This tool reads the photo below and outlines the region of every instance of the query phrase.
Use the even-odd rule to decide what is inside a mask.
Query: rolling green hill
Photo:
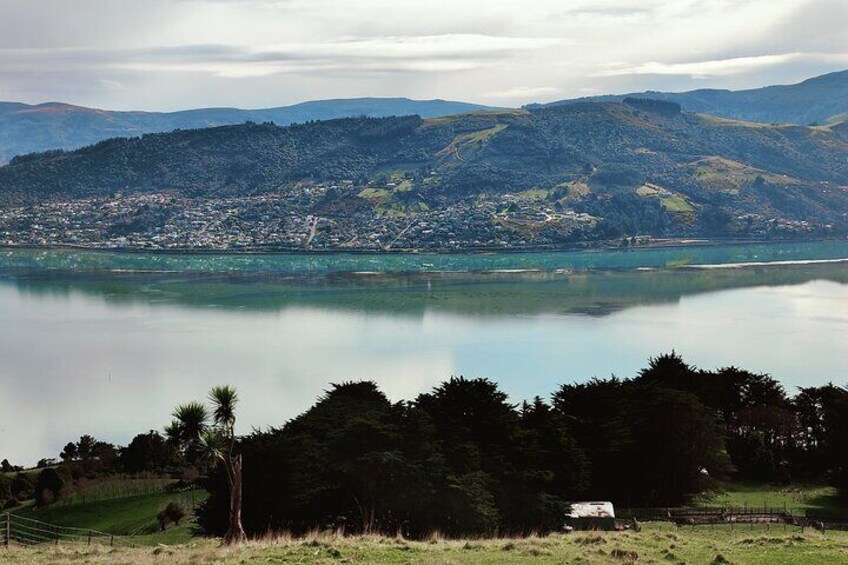
[[[157,520],[157,514],[171,501],[180,501],[187,509],[207,498],[208,494],[204,489],[191,492],[173,493],[162,492],[86,502],[67,503],[59,502],[43,508],[34,508],[30,506],[23,506],[13,511],[17,515],[55,526],[93,530],[126,537],[132,537],[132,543],[138,544],[159,543],[183,543],[190,539],[194,525],[190,515],[179,525],[169,525],[165,532],[161,532]]]

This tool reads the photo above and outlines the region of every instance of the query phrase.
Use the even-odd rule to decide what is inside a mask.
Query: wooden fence
[[[89,545],[96,544],[113,547],[136,547],[133,543],[124,537],[94,530],[54,525],[6,512],[8,513],[0,514],[0,546],[7,548],[18,546],[27,547],[48,544],[54,545],[65,544]]]

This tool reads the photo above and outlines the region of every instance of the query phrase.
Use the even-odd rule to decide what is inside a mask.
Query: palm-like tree
[[[208,413],[206,408],[202,403],[196,402],[191,402],[177,406],[173,413],[174,420],[170,426],[166,427],[166,433],[173,436],[176,441],[188,447],[195,447],[200,438],[208,429]]]
[[[173,413],[174,420],[165,429],[167,437],[188,451],[197,452],[205,459],[218,462],[225,469],[230,495],[229,526],[223,540],[224,544],[237,544],[246,538],[241,519],[242,491],[242,456],[237,451],[237,440],[234,429],[236,418],[235,413],[238,397],[236,390],[230,386],[216,386],[210,392],[208,398],[212,406],[211,414],[201,402],[191,402],[177,406]]]

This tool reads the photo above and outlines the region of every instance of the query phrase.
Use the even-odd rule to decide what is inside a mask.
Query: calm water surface
[[[124,445],[134,434],[164,426],[175,403],[202,397],[212,384],[233,383],[241,392],[241,430],[279,424],[308,407],[331,382],[371,378],[393,399],[411,398],[454,374],[495,379],[514,401],[551,393],[559,384],[607,375],[632,376],[653,355],[675,349],[693,364],[709,368],[731,364],[772,374],[790,388],[829,382],[848,383],[848,264],[835,262],[704,270],[693,265],[848,258],[848,242],[571,254],[370,256],[157,256],[64,251],[0,251],[0,457],[24,465],[57,454],[63,444],[85,433]]]

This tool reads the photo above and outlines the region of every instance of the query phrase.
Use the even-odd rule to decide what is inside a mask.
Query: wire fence
[[[763,525],[767,528],[771,525],[795,526],[801,528],[811,527],[821,531],[832,530],[848,530],[848,516],[836,515],[808,510],[794,511],[785,507],[770,507],[764,506],[689,507],[643,508],[629,508],[617,510],[617,518],[645,522],[670,522],[680,526],[705,526],[728,525],[732,529],[734,525],[747,525],[753,528],[756,525]]]
[[[132,478],[124,476],[117,476],[109,478],[102,478],[95,481],[90,481],[83,478],[78,479],[72,492],[53,503],[67,506],[140,495],[176,492],[174,479],[150,478]]]
[[[624,518],[633,518],[643,521],[671,521],[677,518],[699,517],[710,518],[732,518],[737,517],[741,519],[772,516],[777,517],[793,517],[793,512],[785,507],[751,506],[717,506],[713,507],[663,507],[641,508],[627,508],[617,509],[617,516]]]
[[[0,545],[6,547],[19,546],[28,547],[48,544],[52,545],[67,544],[90,545],[95,544],[112,547],[138,547],[126,538],[105,532],[101,532],[96,530],[54,525],[37,520],[20,516],[12,513],[0,514]]]

